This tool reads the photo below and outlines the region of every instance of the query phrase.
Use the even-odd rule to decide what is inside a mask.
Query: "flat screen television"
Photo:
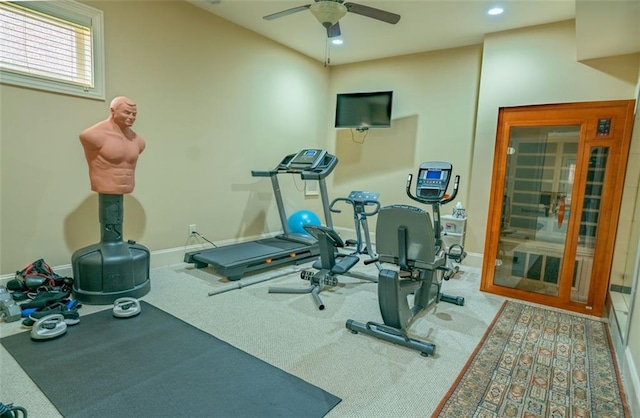
[[[391,125],[391,113],[392,107],[393,91],[381,91],[377,92],[341,93],[337,95],[335,121],[335,128],[357,128],[361,129],[374,128],[389,128]]]

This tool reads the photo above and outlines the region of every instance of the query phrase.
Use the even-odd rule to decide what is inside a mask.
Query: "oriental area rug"
[[[476,349],[447,394],[435,410],[434,417],[629,417],[628,410],[606,323],[582,315],[511,301],[506,301]]]

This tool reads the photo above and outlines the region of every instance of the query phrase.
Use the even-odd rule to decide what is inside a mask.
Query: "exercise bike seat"
[[[421,269],[432,270],[444,265],[446,260],[442,257],[436,257],[436,251],[432,223],[429,213],[421,209],[407,205],[392,205],[380,208],[376,229],[376,249],[380,261],[397,265],[402,269]],[[403,243],[399,242],[398,232],[401,227],[407,235]]]

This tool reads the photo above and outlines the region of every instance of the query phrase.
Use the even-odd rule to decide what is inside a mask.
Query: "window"
[[[0,83],[105,100],[104,76],[103,19],[102,11],[71,1],[39,2],[0,2]]]

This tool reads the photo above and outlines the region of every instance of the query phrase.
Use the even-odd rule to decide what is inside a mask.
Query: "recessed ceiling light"
[[[487,13],[490,15],[498,15],[503,13],[504,11],[504,9],[499,7],[493,7],[495,8],[491,8]]]
[[[339,45],[343,44],[343,40],[341,39],[332,39],[331,43],[335,45]]]

